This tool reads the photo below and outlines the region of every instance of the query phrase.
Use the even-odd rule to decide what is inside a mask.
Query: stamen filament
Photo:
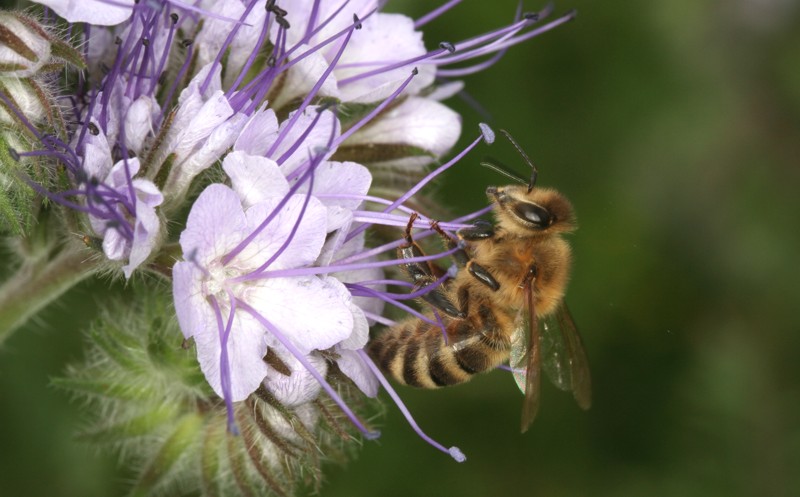
[[[366,428],[338,394],[306,357],[292,342],[265,317],[256,310],[243,301],[239,300],[239,306],[267,328],[270,333],[281,342],[282,345],[287,348],[311,375],[319,382],[322,387],[363,435],[370,440],[376,439],[380,436],[380,432],[376,431],[371,431]]]
[[[442,445],[430,437],[421,430],[408,409],[382,373],[362,348],[356,352],[367,365],[393,400],[415,432],[426,442],[437,449],[449,455],[458,462],[463,462],[467,460],[465,456],[456,446],[447,448]]]

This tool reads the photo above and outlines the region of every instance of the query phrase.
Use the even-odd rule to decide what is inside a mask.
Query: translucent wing
[[[556,311],[541,320],[541,333],[542,367],[549,378],[557,388],[567,391],[571,391],[578,405],[583,409],[588,409],[591,404],[591,380],[588,361],[580,335],[565,303],[562,303]]]
[[[525,432],[534,420],[538,411],[540,401],[541,371],[541,351],[539,333],[535,312],[532,285],[528,284],[525,290],[527,303],[527,308],[520,311],[515,321],[515,328],[512,337],[509,363],[518,386],[522,391],[525,397],[522,413],[521,426],[521,431]]]

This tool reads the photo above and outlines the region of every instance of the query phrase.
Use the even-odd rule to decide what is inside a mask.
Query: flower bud
[[[30,77],[38,71],[51,59],[51,42],[48,33],[32,19],[18,13],[0,12],[0,72],[5,76]]]

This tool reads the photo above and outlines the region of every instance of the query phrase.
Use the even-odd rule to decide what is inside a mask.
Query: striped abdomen
[[[470,379],[472,375],[493,369],[508,359],[512,326],[511,319],[503,313],[494,311],[486,303],[482,303],[464,319],[443,317],[448,339],[446,344],[441,327],[418,319],[406,320],[391,328],[370,342],[367,349],[368,353],[383,371],[402,383],[417,387],[434,388],[461,383]]]

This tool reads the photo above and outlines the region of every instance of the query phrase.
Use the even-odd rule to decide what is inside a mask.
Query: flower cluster
[[[26,131],[28,141],[3,141],[10,162],[46,164],[47,177],[19,168],[13,178],[26,189],[63,207],[68,234],[80,233],[86,248],[67,244],[65,249],[96,255],[76,266],[76,271],[155,275],[171,280],[175,314],[183,335],[193,343],[204,378],[224,403],[229,433],[239,433],[236,406],[260,394],[288,411],[310,405],[324,392],[367,438],[377,437],[352,410],[331,378],[345,378],[366,397],[375,397],[381,384],[405,408],[363,351],[372,324],[393,324],[383,313],[386,303],[415,313],[385,288],[404,282],[385,278],[384,269],[401,263],[391,255],[399,241],[367,248],[367,230],[379,225],[404,226],[413,210],[405,206],[421,188],[483,141],[494,140],[487,126],[460,154],[428,174],[426,167],[449,151],[461,135],[461,118],[441,102],[464,86],[453,79],[490,67],[507,49],[571,19],[571,14],[539,26],[548,11],[517,16],[510,25],[454,44],[442,42],[433,51],[425,48],[420,27],[458,3],[453,0],[420,19],[380,12],[378,0],[205,0],[195,4],[163,2],[37,0],[71,23],[71,35],[82,52],[66,48],[30,18],[3,14],[0,33],[15,32],[14,54],[0,53],[1,68],[21,81],[60,61],[88,69],[67,92],[42,91],[43,109],[33,109],[10,82],[0,85],[0,118]],[[422,433],[408,417],[422,437],[460,461],[465,459],[457,448],[445,448]],[[439,226],[453,231],[481,212]],[[428,229],[432,220],[422,214],[416,226]],[[307,418],[303,430],[314,430],[314,420]]]

